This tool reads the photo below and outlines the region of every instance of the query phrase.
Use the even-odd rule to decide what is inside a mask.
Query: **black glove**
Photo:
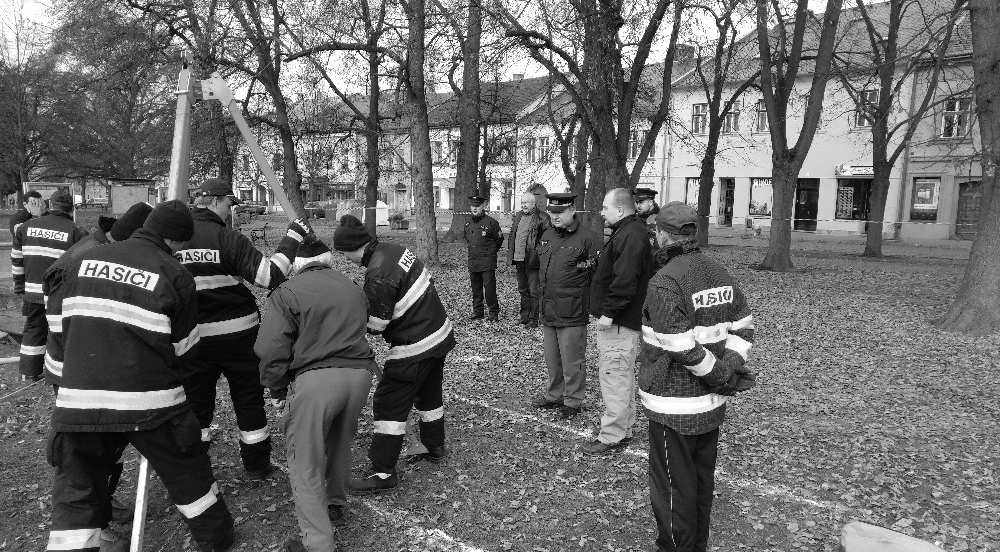
[[[722,385],[719,389],[715,391],[718,394],[730,396],[750,389],[756,385],[756,373],[744,366],[735,369],[733,374],[726,383]]]
[[[287,236],[291,237],[300,243],[304,240],[306,236],[313,231],[305,218],[300,218],[289,223],[287,229]]]

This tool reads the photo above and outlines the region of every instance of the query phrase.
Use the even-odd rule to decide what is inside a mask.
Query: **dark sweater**
[[[637,330],[641,328],[641,310],[646,295],[648,282],[651,275],[652,258],[645,224],[635,215],[629,215],[611,227],[612,233],[600,252],[591,284],[590,314],[596,317],[605,316],[612,318],[614,324]]]

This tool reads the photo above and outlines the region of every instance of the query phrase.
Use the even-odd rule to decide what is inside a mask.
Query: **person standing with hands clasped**
[[[508,243],[508,260],[515,268],[520,302],[519,323],[529,328],[538,328],[539,279],[539,262],[537,249],[539,240],[550,225],[548,216],[540,212],[538,205],[538,196],[529,191],[522,194],[520,202],[521,208],[513,217]]]
[[[642,357],[639,376],[639,394],[649,422],[651,503],[658,529],[657,550],[661,552],[702,552],[707,550],[719,433],[729,396],[752,387],[757,377],[745,366],[754,338],[754,321],[744,293],[726,269],[700,251],[695,237],[697,216],[694,209],[677,201],[664,207],[657,216],[657,238],[660,246],[655,263],[660,267],[651,279],[642,312]]]
[[[639,348],[642,308],[651,271],[652,261],[645,223],[636,215],[633,197],[626,188],[616,188],[606,193],[601,211],[605,224],[611,232],[598,257],[590,291],[590,313],[597,318],[598,371],[601,393],[605,407],[597,440],[584,447],[584,452],[593,455],[605,454],[625,446],[630,441],[635,420],[635,363]]]
[[[499,313],[499,306],[496,287],[497,254],[503,244],[504,238],[500,225],[495,219],[485,214],[484,197],[474,195],[469,197],[471,216],[464,225],[464,238],[468,246],[468,264],[472,294],[473,312],[470,319],[475,320],[484,318],[484,294],[485,296],[485,305],[489,310],[488,320],[497,321]]]

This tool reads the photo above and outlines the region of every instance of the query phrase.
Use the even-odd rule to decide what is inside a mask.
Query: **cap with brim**
[[[213,178],[205,181],[199,189],[197,196],[230,197],[234,204],[240,204],[241,202],[237,196],[233,192],[231,183],[223,179]]]
[[[650,199],[654,199],[657,194],[657,191],[647,188],[636,188],[633,192],[634,199],[637,201],[642,201]]]
[[[469,197],[470,205],[475,206],[479,206],[486,202],[486,198],[477,195],[473,195]]]
[[[552,194],[545,194],[548,201],[546,208],[547,211],[557,213],[562,212],[571,207],[572,207],[577,196],[577,194],[571,193],[550,193]]]
[[[684,203],[674,201],[662,207],[656,217],[656,224],[658,228],[672,234],[685,235],[695,234],[697,223],[697,214],[694,208]]]

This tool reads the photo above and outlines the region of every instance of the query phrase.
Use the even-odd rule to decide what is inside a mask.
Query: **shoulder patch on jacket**
[[[734,295],[732,286],[723,286],[704,290],[697,292],[692,295],[692,299],[695,309],[717,306],[724,304],[728,304],[733,302]]]
[[[405,272],[409,272],[412,266],[416,260],[416,256],[409,249],[405,249],[403,253],[399,259],[398,264]]]

